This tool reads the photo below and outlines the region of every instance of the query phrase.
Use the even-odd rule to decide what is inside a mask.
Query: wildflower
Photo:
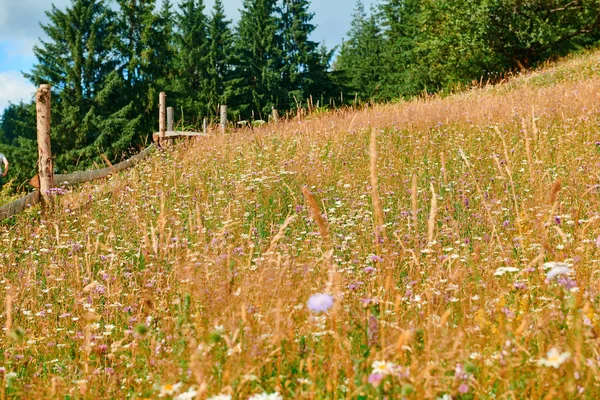
[[[563,286],[568,290],[569,290],[573,289],[577,287],[577,283],[574,281],[563,275],[564,276],[559,276],[557,280],[558,283]]]
[[[190,400],[195,399],[197,395],[197,391],[193,388],[190,388],[189,390],[178,395],[174,397],[174,400]],[[227,395],[224,395],[227,396],[224,398],[219,399],[221,400],[231,400],[231,396]]]
[[[207,400],[230,400],[232,399],[231,395],[220,394],[208,398]]]
[[[514,284],[514,288],[517,289],[526,289],[527,287],[526,283],[524,282],[515,282]]]
[[[333,305],[334,300],[332,296],[328,294],[313,294],[309,299],[307,303],[309,310],[316,312],[325,312],[330,309]]]
[[[384,375],[380,373],[371,373],[368,378],[368,382],[374,387],[378,387],[384,377]]]
[[[248,400],[283,400],[283,397],[277,392],[276,392],[269,394],[265,392],[261,394],[256,394],[248,398]]]
[[[468,393],[469,389],[469,386],[465,383],[461,383],[459,387],[459,393],[464,394]]]
[[[8,389],[14,385],[14,381],[16,380],[18,375],[13,371],[11,371],[5,375],[5,380],[6,380],[5,384]]]
[[[568,264],[560,262],[548,262],[544,264],[544,268],[549,270],[546,275],[546,279],[549,281],[553,279],[555,277],[559,275],[567,274],[571,271],[568,265]]]
[[[177,383],[175,384],[168,384],[161,386],[160,391],[159,397],[163,397],[167,395],[172,395],[179,391],[182,385],[182,383]]]
[[[372,373],[375,374],[380,374],[385,376],[386,375],[391,374],[396,367],[393,363],[389,362],[381,361],[374,361],[372,365],[373,370]]]
[[[519,272],[519,269],[514,267],[500,267],[498,268],[497,268],[494,274],[496,276],[501,276],[507,273]]]
[[[570,352],[565,352],[561,353],[555,348],[551,348],[547,353],[547,358],[542,358],[537,362],[538,366],[545,366],[557,368],[562,364],[569,359],[571,355]]]
[[[383,258],[377,255],[371,255],[371,261],[375,263],[377,262],[379,263],[383,262]]]
[[[458,363],[457,362],[455,369],[455,378],[458,379],[466,379],[467,377],[467,375],[466,375],[463,367],[462,364]]]

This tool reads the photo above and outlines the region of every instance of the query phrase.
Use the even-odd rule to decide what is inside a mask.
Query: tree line
[[[90,167],[104,155],[114,162],[125,156],[130,148],[148,140],[150,133],[156,129],[158,93],[166,90],[169,104],[177,108],[187,124],[195,125],[204,117],[216,117],[219,104],[227,104],[235,120],[266,120],[273,107],[283,112],[305,106],[308,99],[325,108],[358,101],[387,101],[448,90],[477,81],[496,81],[509,72],[527,69],[548,59],[597,43],[600,38],[600,10],[595,0],[382,0],[367,11],[360,0],[356,4],[350,30],[340,48],[328,49],[310,38],[315,28],[309,0],[243,0],[240,18],[235,26],[225,15],[222,0],[216,0],[213,9],[206,10],[203,0],[183,0],[176,6],[169,0],[157,4],[155,0],[73,0],[64,10],[54,7],[46,12],[49,23],[42,25],[45,36],[34,49],[37,62],[25,75],[36,85],[49,82],[53,87],[52,132],[56,168],[61,172]],[[4,112],[0,121],[0,150],[10,157],[13,167],[11,174],[20,183],[36,173],[37,152],[34,103],[11,104]]]
[[[351,28],[334,64],[334,69],[339,72],[338,82],[364,100],[388,101],[401,97],[406,98],[424,93],[434,93],[451,90],[475,83],[497,82],[510,73],[526,70],[542,62],[597,43],[600,39],[600,6],[597,0],[383,0],[368,13],[360,0],[355,9]]]

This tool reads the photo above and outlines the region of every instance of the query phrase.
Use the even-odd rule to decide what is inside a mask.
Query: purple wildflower
[[[564,286],[567,290],[573,289],[573,288],[577,287],[577,283],[573,280],[564,275],[560,275],[562,276],[559,276],[557,281],[560,285]]]
[[[525,282],[515,282],[514,285],[515,289],[518,289],[523,290],[527,288],[527,286]]]
[[[455,378],[458,379],[467,379],[467,375],[462,365],[463,364],[457,363],[455,369]]]
[[[380,384],[384,377],[382,374],[378,373],[373,373],[368,376],[368,381],[372,386],[376,387]]]
[[[325,312],[329,310],[333,306],[334,300],[332,296],[328,294],[324,294],[318,293],[320,294],[315,294],[310,297],[307,303],[308,308],[312,311],[317,313],[321,312]]]
[[[509,308],[504,307],[503,309],[502,307],[502,312],[504,313],[507,318],[511,319],[515,317],[514,311],[513,313]]]
[[[383,260],[383,258],[379,256],[375,255],[373,255],[372,254],[371,259],[373,262],[377,262],[381,263]]]

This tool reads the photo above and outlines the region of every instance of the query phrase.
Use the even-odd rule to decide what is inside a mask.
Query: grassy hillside
[[[255,394],[278,392],[285,399],[400,398],[599,398],[600,279],[600,53],[589,53],[498,86],[478,89],[444,99],[434,98],[355,111],[347,110],[186,143],[156,154],[145,163],[105,182],[85,185],[57,198],[57,214],[41,218],[34,209],[0,234],[4,334],[0,338],[0,374],[6,383],[3,398],[204,398],[222,394],[245,400]],[[332,295],[334,306],[322,312],[311,311],[306,302],[317,293]]]

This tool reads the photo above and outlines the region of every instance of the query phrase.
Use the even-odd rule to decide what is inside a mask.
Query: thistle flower
[[[384,375],[380,373],[371,373],[368,378],[368,382],[374,387],[378,387],[384,377]]]
[[[309,310],[317,313],[321,312],[325,312],[329,310],[333,306],[334,300],[332,296],[328,294],[313,294],[309,299],[307,303]]]
[[[549,270],[546,275],[546,280],[551,281],[555,277],[561,275],[568,274],[571,270],[568,265],[568,264],[560,262],[548,262],[544,264],[544,268]]]

